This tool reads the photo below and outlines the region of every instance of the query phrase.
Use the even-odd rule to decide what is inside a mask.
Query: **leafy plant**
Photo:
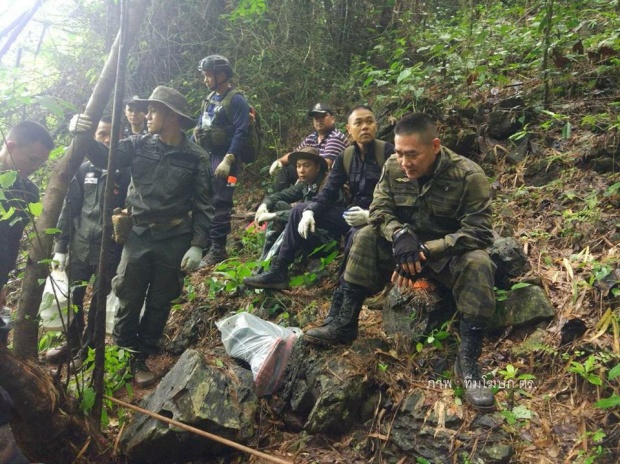
[[[568,369],[569,372],[575,373],[590,383],[597,386],[602,386],[602,378],[593,371],[598,370],[599,366],[596,358],[594,355],[590,355],[583,363],[576,361],[571,361],[570,366]]]
[[[133,390],[131,382],[132,377],[129,366],[131,357],[130,353],[127,349],[113,345],[114,346],[105,346],[104,365],[104,395],[111,396],[120,389],[125,388],[129,396],[133,396]],[[85,367],[74,376],[69,385],[69,389],[77,392],[80,399],[80,406],[83,412],[88,414],[94,405],[95,397],[95,392],[93,388],[90,384],[94,368],[94,363],[95,351],[90,349],[84,364]],[[107,426],[113,405],[110,401],[104,399],[102,414],[102,425]]]
[[[267,267],[267,262],[243,262],[238,258],[232,258],[224,261],[216,266],[209,277],[205,281],[209,289],[209,297],[215,297],[219,292],[232,293],[237,291],[243,284],[243,279],[252,275],[256,268],[260,266]]]

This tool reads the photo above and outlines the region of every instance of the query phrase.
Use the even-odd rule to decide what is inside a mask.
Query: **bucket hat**
[[[326,161],[320,154],[318,149],[311,147],[304,147],[299,150],[294,152],[289,155],[289,163],[295,165],[298,160],[303,159],[309,160],[319,164],[322,171],[328,171],[328,165]]]
[[[181,116],[181,123],[184,128],[190,128],[196,125],[196,121],[188,115],[188,104],[186,98],[176,90],[165,86],[157,86],[148,99],[133,99],[137,103],[142,103],[148,106],[149,103],[156,102],[163,104],[171,110]]]

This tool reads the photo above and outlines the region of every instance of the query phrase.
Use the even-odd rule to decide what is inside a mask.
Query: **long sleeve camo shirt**
[[[395,155],[386,161],[382,175],[374,193],[373,201],[370,207],[370,224],[391,243],[394,231],[408,224],[429,249],[432,261],[446,261],[448,256],[458,255],[471,250],[484,249],[492,243],[491,209],[490,186],[484,171],[474,162],[442,146],[439,161],[431,178],[420,188],[418,180],[409,180],[399,166]]]

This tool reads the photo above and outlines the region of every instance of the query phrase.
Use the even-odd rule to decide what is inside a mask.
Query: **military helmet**
[[[211,55],[202,59],[199,64],[198,70],[202,72],[206,71],[219,72],[224,72],[229,79],[233,76],[233,72],[232,67],[229,60],[223,56],[219,55]]]

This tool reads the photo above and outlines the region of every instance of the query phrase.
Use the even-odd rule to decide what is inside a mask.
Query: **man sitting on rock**
[[[326,161],[329,169],[337,157],[345,148],[347,144],[347,136],[335,127],[335,118],[334,111],[324,103],[317,103],[308,113],[308,117],[312,117],[315,131],[308,135],[294,151],[298,151],[304,147],[313,147],[318,149],[320,154]],[[298,178],[295,163],[290,160],[291,153],[287,153],[272,163],[270,170],[270,174],[275,176],[273,187],[274,192],[278,192],[296,183]]]
[[[278,255],[272,261],[269,271],[259,276],[245,278],[244,283],[250,287],[274,289],[287,289],[289,284],[288,267],[293,261],[297,252],[307,250],[317,228],[329,231],[330,235],[336,238],[349,233],[368,223],[368,210],[375,186],[378,182],[384,161],[393,153],[393,145],[376,139],[377,123],[371,108],[365,105],[361,105],[354,108],[348,119],[347,129],[355,145],[348,148],[337,158],[329,175],[325,187],[311,203],[302,203],[294,207],[284,233],[284,239]],[[349,209],[336,205],[345,184],[348,184],[352,200]]]
[[[298,180],[296,184],[266,197],[255,213],[255,221],[258,225],[264,222],[269,222],[266,234],[262,257],[259,259],[263,260],[285,227],[290,217],[292,204],[300,201],[307,202],[313,199],[323,187],[327,178],[328,163],[320,154],[318,149],[311,147],[305,147],[290,154],[288,160],[296,169]]]
[[[492,409],[494,401],[492,392],[484,386],[478,363],[486,327],[495,311],[494,284],[495,266],[485,250],[492,242],[490,186],[486,175],[476,163],[441,146],[435,125],[427,115],[418,113],[405,116],[395,126],[395,156],[387,160],[370,208],[370,225],[361,229],[354,237],[341,282],[342,301],[329,323],[306,331],[305,340],[318,344],[350,344],[358,336],[358,319],[365,298],[381,290],[390,278],[399,287],[409,286],[423,272],[450,289],[461,317],[460,326],[461,343],[455,366],[456,373],[465,386],[465,400],[478,409]]]

